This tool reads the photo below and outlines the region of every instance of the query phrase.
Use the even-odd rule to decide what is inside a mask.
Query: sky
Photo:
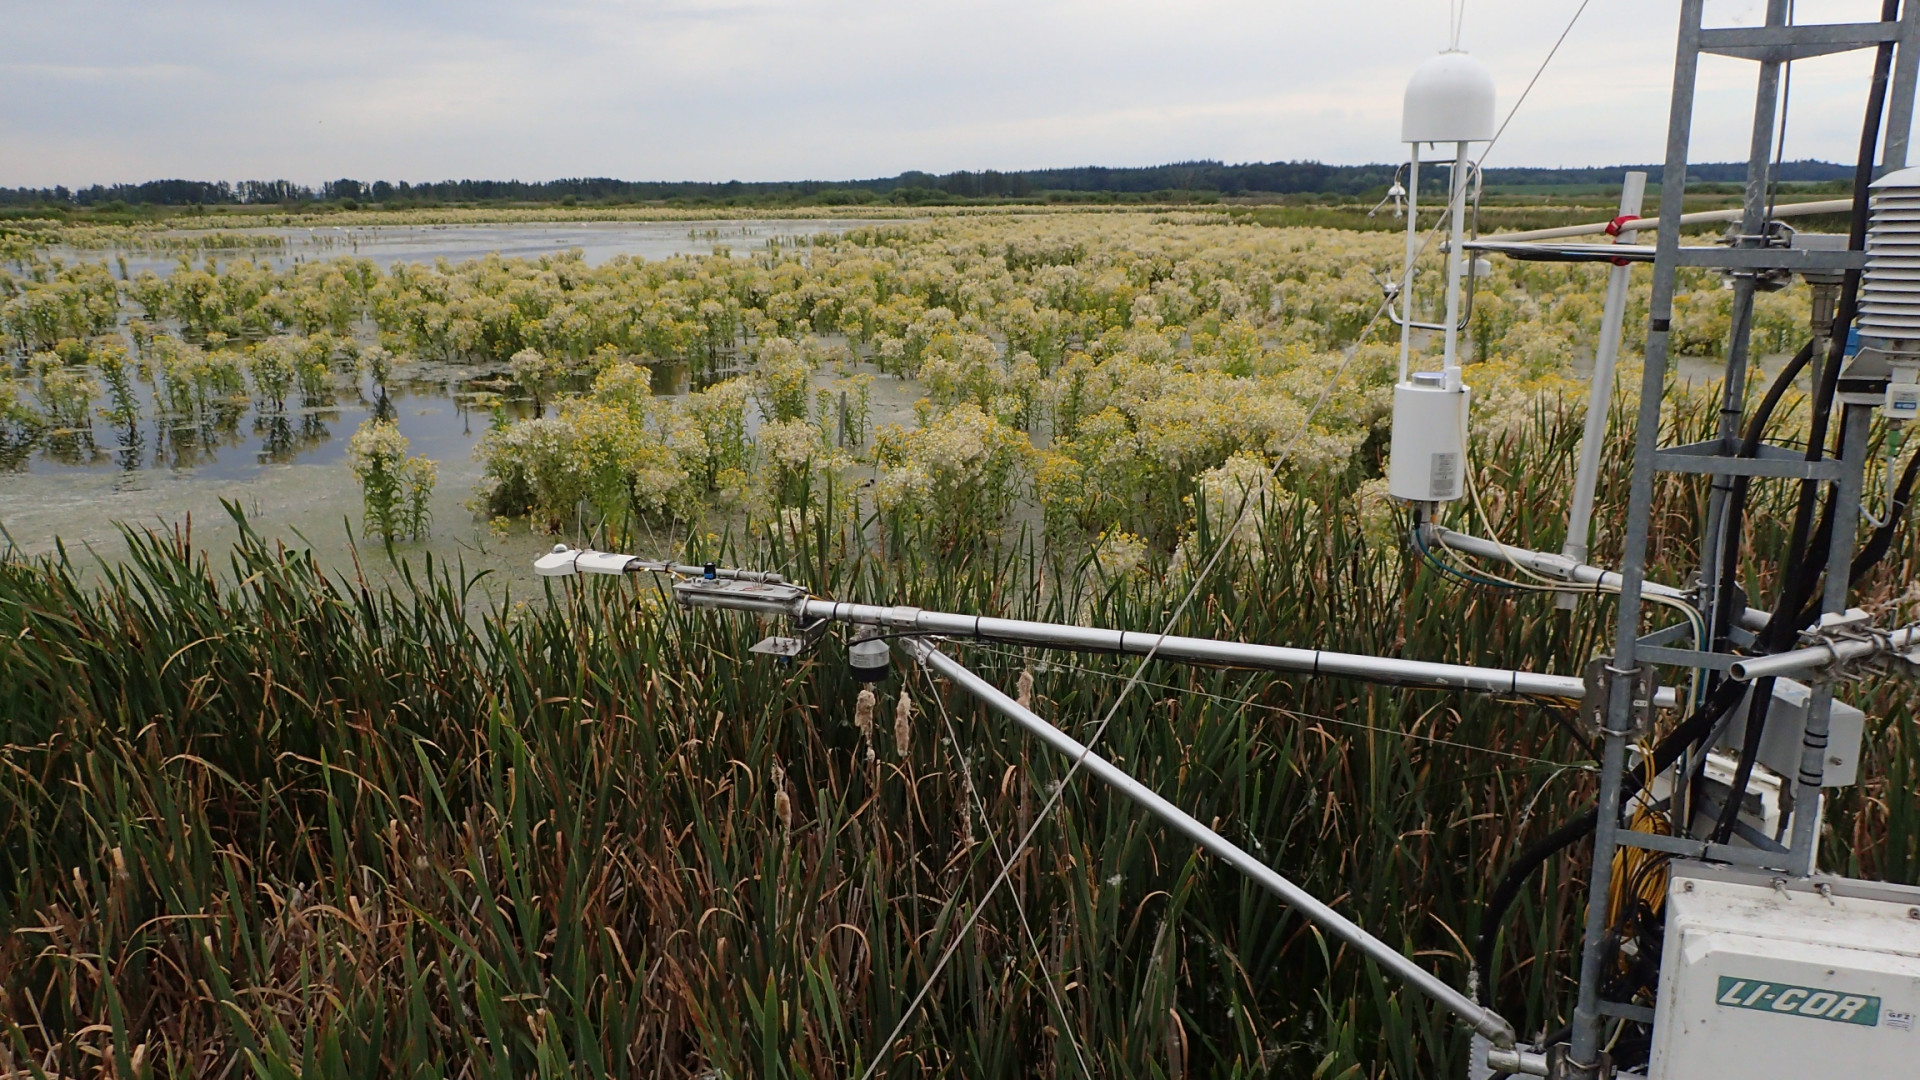
[[[845,179],[959,170],[1148,165],[1184,160],[1371,162],[1397,160],[1401,90],[1415,65],[1446,46],[1453,0],[907,0],[254,0],[0,0],[0,186],[76,186],[155,179],[430,180],[609,176],[628,180]],[[1678,5],[1674,0],[1593,0],[1486,160],[1487,165],[1571,166],[1658,162],[1663,153]],[[1580,0],[1465,0],[1460,43],[1495,72],[1502,116],[1516,102]],[[1795,64],[1786,156],[1852,160],[1872,55],[1865,52]],[[1695,161],[1744,159],[1750,134],[1755,65],[1706,57],[1696,112]],[[1799,22],[1876,19],[1872,0],[1796,0]],[[1761,22],[1762,0],[1706,0],[1710,26]]]

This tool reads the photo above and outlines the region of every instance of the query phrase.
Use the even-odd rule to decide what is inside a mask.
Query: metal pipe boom
[[[1859,637],[1838,639],[1795,650],[1739,660],[1730,665],[1729,673],[1735,680],[1750,681],[1754,679],[1803,676],[1830,666],[1880,655],[1920,650],[1920,625],[1913,625],[1881,634],[1864,634]]]
[[[1376,683],[1575,700],[1585,697],[1585,682],[1579,677],[1328,651],[1039,622],[927,611],[912,607],[889,607],[808,599],[801,610],[802,617],[872,625],[953,638],[971,638],[1070,650],[1156,656],[1164,659],[1326,676],[1348,677]]]
[[[1568,556],[1530,550],[1459,532],[1436,525],[1427,525],[1429,542],[1478,557],[1521,565],[1538,573],[1574,584],[1594,585],[1596,592],[1618,592],[1623,580],[1619,573],[1575,561]],[[1641,593],[1681,600],[1691,599],[1685,590],[1655,582],[1642,581]],[[1738,616],[1743,628],[1757,631],[1765,626],[1770,617],[1768,612],[1747,606]]]
[[[1161,659],[1353,679],[1374,683],[1577,701],[1587,694],[1582,677],[1228,641],[929,611],[915,607],[860,604],[812,598],[793,585],[694,579],[675,583],[675,599],[689,607],[714,607],[786,616],[804,622],[823,620],[882,627],[909,634],[976,639],[1067,650],[1154,656]],[[1655,704],[1671,709],[1678,704],[1672,688],[1662,688]]]
[[[1634,232],[1656,228],[1659,223],[1659,218],[1634,218],[1615,226],[1612,221],[1496,234],[1490,237],[1504,242],[1553,240],[1579,236]],[[1854,200],[1847,198],[1775,205],[1771,216],[1776,219],[1797,216],[1844,213],[1851,209]],[[1738,221],[1745,213],[1741,206],[1727,209],[1689,213],[1680,216],[1679,223],[1682,227],[1700,224]]]

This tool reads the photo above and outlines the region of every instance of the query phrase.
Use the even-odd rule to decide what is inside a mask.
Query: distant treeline
[[[1355,196],[1382,191],[1392,180],[1397,166],[1384,164],[1341,166],[1308,161],[1227,165],[1217,161],[1196,161],[1141,168],[1084,167],[1016,172],[961,171],[938,175],[912,170],[894,177],[847,181],[669,182],[582,178],[546,181],[452,180],[418,183],[342,179],[312,187],[285,180],[213,181],[165,180],[81,188],[0,188],[0,206],[123,206],[262,205],[322,202],[391,204],[715,201],[928,202],[956,199],[1033,199],[1061,194],[1245,196],[1257,194]],[[1581,168],[1488,168],[1485,181],[1495,185],[1604,185],[1620,183],[1626,170],[1645,170],[1657,180],[1662,170],[1656,165]],[[1785,162],[1779,179],[1791,182],[1829,182],[1850,178],[1853,167],[1813,160]],[[1743,181],[1746,163],[1702,163],[1689,166],[1690,181],[1719,183]],[[1426,178],[1438,183],[1437,168]]]

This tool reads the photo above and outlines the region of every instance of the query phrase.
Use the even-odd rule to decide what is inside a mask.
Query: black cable
[[[1508,869],[1487,902],[1474,964],[1481,975],[1477,993],[1481,1004],[1489,1004],[1496,975],[1493,957],[1503,919],[1527,879],[1550,857],[1586,836],[1597,825],[1597,806],[1572,819],[1523,853]],[[1738,702],[1745,684],[1727,682],[1658,744],[1652,752],[1652,776],[1667,770],[1688,746],[1706,736],[1722,714]],[[1638,794],[1647,772],[1636,770],[1623,786],[1620,803],[1623,807]]]
[[[1738,475],[1735,479],[1726,504],[1720,559],[1720,576],[1713,615],[1713,629],[1716,645],[1724,641],[1732,616],[1731,606],[1738,578],[1738,566],[1745,507],[1751,477]],[[1816,340],[1810,338],[1774,380],[1752,417],[1737,455],[1742,458],[1754,458],[1763,440],[1765,429],[1778,405],[1799,375],[1811,361]]]
[[[1492,983],[1497,981],[1494,954],[1502,921],[1527,879],[1549,858],[1591,833],[1597,823],[1597,806],[1562,825],[1523,853],[1504,875],[1489,899],[1475,956],[1475,965],[1482,975],[1476,990],[1480,1005],[1491,1005]]]
[[[1725,844],[1731,840],[1759,752],[1776,684],[1774,678],[1764,678],[1754,682],[1740,752],[1728,796],[1722,804],[1709,838],[1712,843]],[[1819,526],[1815,529],[1805,557],[1810,564],[1817,564],[1816,555],[1830,547],[1838,491],[1836,486],[1830,488]],[[1784,623],[1791,635],[1787,641],[1797,640],[1798,632],[1811,620],[1803,613]],[[1785,609],[1777,607],[1761,637],[1766,638],[1774,627],[1780,624],[1780,612]],[[1821,603],[1816,595],[1808,604],[1817,613]],[[1813,576],[1817,584],[1818,573]]]
[[[1920,474],[1920,453],[1916,453],[1908,462],[1899,482],[1886,519],[1875,531],[1855,559],[1850,568],[1850,586],[1858,583],[1870,569],[1883,560],[1889,549],[1897,528],[1909,506],[1916,479]]]
[[[1709,840],[1715,844],[1725,844],[1729,842],[1750,782],[1755,760],[1758,755],[1770,705],[1774,694],[1775,678],[1762,678],[1753,683],[1739,759],[1728,797],[1724,801]]]
[[[1489,900],[1474,961],[1482,976],[1478,990],[1481,1003],[1488,1003],[1496,976],[1493,963],[1501,922],[1525,881],[1548,858],[1584,837],[1597,824],[1597,807],[1568,822],[1523,854],[1504,876]],[[1762,651],[1776,651],[1799,630],[1796,617],[1812,588],[1819,571],[1819,561],[1810,557],[1809,532],[1813,530],[1818,487],[1804,480],[1785,560],[1781,597],[1758,640]],[[1891,66],[1892,42],[1879,45],[1854,178],[1849,250],[1864,250],[1871,181]],[[1846,271],[1828,353],[1816,391],[1806,458],[1818,462],[1824,453],[1828,421],[1837,389],[1838,373],[1858,301],[1859,270]],[[1716,687],[1709,699],[1660,743],[1653,755],[1654,775],[1666,770],[1688,746],[1708,734],[1721,715],[1737,703],[1748,687],[1730,680]],[[1642,780],[1638,772],[1622,785],[1622,807],[1638,793]],[[1900,0],[1883,0],[1882,22],[1898,21]],[[1736,805],[1745,796],[1743,790],[1733,792],[1728,805]],[[1753,737],[1762,725],[1749,723],[1748,735]]]
[[[1782,596],[1759,644],[1763,651],[1777,651],[1791,643],[1799,627],[1791,625],[1812,590],[1821,565],[1806,544],[1817,500],[1817,482],[1807,479],[1802,484],[1784,569]],[[1849,233],[1849,250],[1864,250],[1869,217],[1870,188],[1892,61],[1892,41],[1878,45],[1870,92],[1857,153]],[[1827,359],[1814,398],[1806,459],[1811,462],[1822,459],[1841,363],[1857,308],[1860,270],[1846,270],[1833,325]],[[1900,0],[1883,0],[1881,22],[1895,22],[1899,16]]]
[[[1782,576],[1781,593],[1756,644],[1761,653],[1778,652],[1794,643],[1802,626],[1801,614],[1816,588],[1823,567],[1822,550],[1827,546],[1811,536],[1819,484],[1810,479],[1802,481]],[[1864,250],[1868,224],[1870,188],[1890,76],[1893,42],[1879,44],[1857,155],[1849,233],[1849,250]],[[1826,362],[1814,397],[1806,460],[1815,463],[1822,459],[1842,361],[1857,307],[1860,270],[1846,270]],[[1743,752],[1733,783],[1712,835],[1716,843],[1725,843],[1730,838],[1748,785],[1772,695],[1773,680],[1763,680],[1765,687],[1756,685],[1743,742]],[[1883,0],[1882,22],[1895,22],[1899,16],[1900,0]],[[1828,509],[1818,531],[1830,538],[1834,515],[1830,493]]]
[[[1920,453],[1908,462],[1897,485],[1889,507],[1887,519],[1876,528],[1860,551],[1856,554],[1849,567],[1848,588],[1856,586],[1886,555],[1909,506],[1916,480],[1920,478]],[[1793,624],[1797,631],[1812,626],[1820,616],[1823,603],[1821,596],[1812,596],[1805,604]],[[1823,548],[1822,537],[1830,536],[1834,497],[1830,495],[1826,521],[1822,521],[1822,529],[1816,534],[1815,549]]]

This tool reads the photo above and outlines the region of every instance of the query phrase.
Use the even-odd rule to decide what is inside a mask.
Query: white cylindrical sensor
[[[1470,390],[1442,372],[1419,372],[1395,386],[1391,447],[1388,473],[1389,493],[1395,498],[1415,502],[1443,502],[1459,498],[1463,492]]]

